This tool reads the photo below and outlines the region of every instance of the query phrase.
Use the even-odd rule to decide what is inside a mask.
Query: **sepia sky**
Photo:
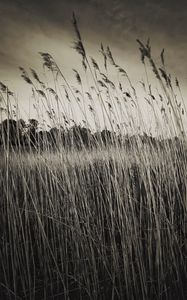
[[[101,41],[105,45],[109,45],[113,51],[115,58],[129,73],[133,80],[138,81],[143,75],[143,68],[140,62],[138,46],[135,40],[138,38],[145,41],[150,37],[154,56],[156,61],[159,61],[159,56],[162,49],[165,48],[166,58],[167,65],[170,73],[179,77],[186,93],[187,67],[187,0],[177,0],[94,0],[0,0],[0,81],[4,82],[19,94],[22,102],[24,97],[25,108],[27,104],[26,84],[20,78],[19,65],[27,68],[32,67],[40,70],[41,61],[38,52],[42,51],[51,53],[67,75],[69,81],[73,75],[72,68],[80,65],[79,58],[72,48],[74,38],[74,34],[71,22],[72,12],[74,11],[78,17],[81,32],[89,53],[96,58],[99,56],[98,51]]]

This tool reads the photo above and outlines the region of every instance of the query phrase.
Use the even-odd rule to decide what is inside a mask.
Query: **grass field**
[[[36,119],[26,125],[23,120],[18,122],[17,104],[13,105],[13,94],[5,84],[0,84],[2,107],[7,113],[6,129],[1,124],[0,181],[0,300],[10,300],[87,299],[168,300],[180,300],[187,299],[187,263],[187,155],[185,121],[186,113],[184,101],[178,80],[173,81],[166,71],[163,53],[161,55],[161,68],[157,67],[152,57],[149,41],[145,45],[138,41],[143,65],[147,71],[146,59],[151,66],[160,86],[161,92],[153,90],[148,79],[142,83],[147,107],[151,108],[156,130],[154,128],[155,139],[144,121],[140,107],[142,103],[125,70],[116,64],[109,48],[105,49],[101,45],[101,53],[104,59],[104,66],[100,67],[94,59],[89,60],[83,44],[75,16],[73,22],[76,34],[75,49],[80,54],[87,80],[92,78],[92,86],[87,93],[78,72],[74,70],[78,87],[74,88],[68,82],[51,55],[47,53],[41,53],[45,68],[53,74],[56,91],[41,81],[35,71],[31,70],[32,80],[24,69],[20,67],[23,79],[31,86],[36,102],[35,106],[39,117],[43,117],[40,106],[49,115],[50,127],[56,130],[55,150],[50,148],[52,131],[45,131],[45,142],[41,145],[38,134],[39,128]],[[80,130],[75,132],[79,145],[75,146],[71,124],[77,131],[76,121],[72,121],[74,105],[74,100],[84,120],[84,126],[94,135],[89,123],[91,118],[94,123],[94,128],[100,138],[102,129],[96,107],[100,102],[100,110],[103,124],[108,126],[115,137],[102,143],[89,147],[90,140],[84,145]],[[106,65],[110,63],[121,78],[117,84],[110,81]],[[71,144],[70,148],[63,147],[61,132],[63,126],[63,134]],[[12,117],[17,120],[16,128],[10,126]],[[63,82],[63,95],[59,91],[60,85],[59,76]],[[51,107],[55,97],[55,108]],[[180,98],[176,100],[176,90]],[[129,139],[124,143],[128,133]]]
[[[179,159],[179,147],[175,148],[155,149],[147,145],[140,151],[136,149],[130,153],[126,151],[116,151],[112,148],[99,151],[76,151],[71,153],[41,154],[11,154],[8,165],[5,157],[1,161],[1,175],[0,179],[1,199],[1,271],[1,287],[2,299],[185,299],[186,295],[185,283],[186,279],[186,181],[186,161]]]

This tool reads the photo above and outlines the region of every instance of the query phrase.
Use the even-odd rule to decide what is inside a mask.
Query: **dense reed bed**
[[[0,298],[4,300],[15,299],[42,300],[53,299],[133,299],[151,300],[156,299],[186,299],[187,267],[186,263],[187,253],[186,233],[187,229],[187,166],[185,120],[186,115],[184,101],[178,80],[172,81],[166,70],[163,50],[161,54],[161,68],[157,67],[151,55],[151,50],[149,40],[146,45],[139,41],[142,62],[147,72],[147,61],[151,66],[160,86],[160,91],[154,93],[148,78],[142,83],[146,107],[151,107],[155,127],[150,130],[142,114],[141,106],[142,102],[125,70],[115,62],[110,49],[101,46],[101,54],[104,60],[103,68],[93,59],[89,59],[83,44],[75,16],[73,22],[76,34],[75,49],[81,56],[85,76],[93,84],[88,87],[83,86],[83,80],[78,71],[74,70],[78,86],[72,87],[50,54],[41,53],[45,67],[54,75],[54,89],[40,79],[35,71],[31,70],[33,78],[21,67],[22,78],[31,86],[39,121],[31,119],[27,124],[19,118],[18,106],[13,94],[5,84],[1,83],[2,110],[6,111],[8,121],[1,128],[0,192]],[[89,129],[90,137],[97,136],[95,144],[91,147],[91,137],[85,145],[79,131],[76,130],[76,140],[81,140],[78,148],[71,129],[78,128],[74,116],[74,104],[83,118],[84,127]],[[45,139],[39,140],[39,124],[44,115],[43,110],[49,114],[48,131],[45,131]],[[109,79],[109,63],[122,77],[117,83]],[[69,147],[64,147],[63,136],[70,132]],[[105,142],[101,139],[103,128],[110,130],[111,135],[105,136]],[[55,127],[55,144],[50,148],[51,137]],[[16,119],[16,126],[12,127],[10,119]],[[62,85],[59,80],[63,81],[63,91],[59,89]],[[51,106],[55,98],[55,107]],[[176,98],[177,91],[180,98]]]
[[[155,150],[148,145],[140,151],[136,149],[130,153],[121,150],[117,152],[113,149],[94,152],[83,151],[71,153],[61,153],[53,155],[28,154],[24,155],[11,154],[8,165],[1,161],[1,271],[1,291],[6,299],[185,299],[186,263],[186,161],[180,159],[177,149],[166,146],[166,149]]]

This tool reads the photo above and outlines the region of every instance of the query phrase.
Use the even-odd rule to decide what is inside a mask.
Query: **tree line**
[[[8,146],[10,150],[36,151],[41,150],[41,151],[48,150],[54,151],[63,148],[68,150],[72,149],[76,149],[80,150],[86,148],[93,148],[101,146],[121,146],[131,147],[139,142],[143,144],[151,144],[155,147],[166,142],[166,140],[160,140],[157,138],[149,136],[145,133],[142,135],[130,136],[126,134],[123,136],[107,129],[104,129],[93,133],[90,129],[83,126],[74,124],[74,125],[68,128],[60,127],[61,128],[53,127],[48,130],[39,130],[39,122],[35,119],[30,119],[27,123],[22,119],[17,120],[11,119],[5,119],[0,125],[0,146],[1,150],[6,149]],[[173,139],[167,139],[167,142],[171,143],[175,142],[180,143],[177,137]]]

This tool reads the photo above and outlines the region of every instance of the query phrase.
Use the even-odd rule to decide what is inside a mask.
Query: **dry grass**
[[[176,149],[172,149],[170,156],[147,147],[145,151],[130,153],[117,153],[112,149],[98,153],[92,152],[57,153],[53,155],[42,154],[24,155],[12,154],[9,159],[8,170],[8,177],[5,178],[6,171],[5,162],[1,161],[1,175],[0,184],[2,193],[1,204],[2,215],[1,220],[1,268],[3,272],[1,279],[3,295],[7,295],[7,299],[51,299],[174,299],[185,299],[186,255],[186,163],[179,161]]]
[[[95,149],[84,148],[79,152],[73,146],[70,151],[62,149],[53,153],[47,148],[43,151],[34,152],[10,151],[9,141],[4,144],[0,162],[0,189],[1,193],[0,204],[1,209],[0,226],[0,299],[19,299],[37,300],[46,299],[94,299],[149,299],[186,299],[187,293],[185,284],[187,279],[186,258],[187,258],[186,227],[187,198],[186,191],[187,178],[186,137],[184,127],[185,107],[178,80],[174,88],[165,68],[163,51],[161,55],[162,69],[157,68],[151,55],[149,41],[145,46],[139,41],[143,65],[148,60],[161,86],[161,94],[154,94],[149,83],[142,82],[148,107],[152,108],[157,128],[156,134],[160,136],[153,145],[150,138],[145,135],[144,144],[140,138],[140,133],[145,132],[150,133],[143,119],[140,107],[141,102],[125,70],[116,64],[109,48],[105,49],[101,45],[101,52],[104,59],[104,72],[94,59],[89,60],[74,16],[73,22],[77,38],[75,48],[81,56],[84,69],[92,80],[93,86],[88,92],[83,85],[84,78],[80,77],[78,72],[74,70],[78,86],[74,87],[68,82],[51,55],[45,53],[41,53],[45,65],[54,76],[54,84],[56,88],[49,87],[40,79],[35,71],[31,70],[34,81],[29,76],[25,70],[21,67],[22,77],[32,88],[36,101],[36,109],[39,117],[43,117],[41,105],[47,110],[51,126],[63,126],[68,129],[74,116],[73,107],[76,102],[87,127],[91,127],[90,120],[91,116],[94,123],[92,130],[101,130],[102,123],[121,136],[122,142],[126,133],[135,134],[135,142],[128,147],[120,147],[114,142],[108,146],[101,146]],[[13,93],[1,83],[1,95],[8,118],[13,116],[18,117],[12,103]],[[108,76],[109,63],[126,82],[115,84]],[[175,88],[179,90],[180,98],[178,102],[175,97]],[[179,139],[174,138],[163,140],[164,135],[171,137],[178,135]],[[97,109],[98,102],[102,116],[98,118]],[[63,80],[63,92],[59,89],[62,84],[58,80]],[[55,99],[56,110],[51,106]]]

